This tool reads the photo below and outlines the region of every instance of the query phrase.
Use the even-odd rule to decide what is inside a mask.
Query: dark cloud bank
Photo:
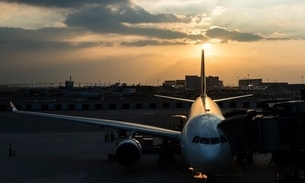
[[[191,22],[191,15],[186,15],[182,17],[169,13],[153,14],[127,0],[37,0],[1,0],[7,2],[22,3],[35,6],[47,7],[68,8],[73,9],[72,13],[67,16],[63,23],[67,24],[67,28],[46,28],[35,30],[29,30],[14,28],[0,28],[0,48],[16,47],[37,49],[50,48],[74,48],[75,46],[82,47],[91,47],[99,45],[111,46],[111,44],[104,40],[97,40],[96,42],[88,43],[86,42],[81,44],[75,45],[60,41],[60,38],[65,38],[83,34],[87,32],[93,32],[98,34],[109,35],[113,34],[122,36],[121,46],[136,46],[159,45],[183,45],[192,42],[194,43],[203,42],[211,38],[219,39],[224,43],[229,41],[248,42],[263,40],[265,38],[259,35],[251,33],[246,33],[235,31],[230,31],[224,28],[213,28],[208,30],[205,35],[197,35],[164,28],[152,27],[146,27],[142,25],[146,23],[152,24],[157,23],[185,23],[186,25]],[[144,37],[140,40],[136,40],[128,42],[123,40],[125,35],[131,35]]]
[[[258,35],[251,33],[244,33],[236,31],[233,31],[227,30],[223,28],[212,28],[206,32],[206,36],[210,37],[208,38],[213,38],[222,40],[223,43],[227,43],[229,40],[232,41],[245,42],[249,42],[258,41],[264,39],[264,38]]]

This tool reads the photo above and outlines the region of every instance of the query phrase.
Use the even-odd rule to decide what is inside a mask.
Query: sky
[[[160,84],[165,80],[184,79],[185,75],[200,75],[201,50],[205,48],[206,75],[219,76],[226,86],[236,86],[238,79],[249,78],[262,78],[264,82],[279,82],[302,83],[302,78],[305,74],[305,0],[242,0],[166,0],[58,0],[0,0],[0,84],[63,82],[71,77],[75,82],[98,83],[106,84],[118,82],[130,84],[155,85]]]

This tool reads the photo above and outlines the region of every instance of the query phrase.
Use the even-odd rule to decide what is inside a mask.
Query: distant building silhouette
[[[201,79],[200,77],[195,75],[196,76],[190,75],[186,75],[185,78],[186,84],[186,88],[189,89],[199,89],[201,85]],[[210,76],[206,77],[206,83],[207,89],[211,89],[217,87],[223,87],[223,83],[219,78],[218,76]]]
[[[185,85],[186,81],[184,80],[166,80],[165,82],[164,80],[163,86],[169,86],[177,88],[181,88],[186,86]]]
[[[216,87],[223,87],[223,83],[220,79],[219,81],[219,77],[217,76],[208,76],[207,78],[206,76],[207,87],[208,89],[212,89]]]
[[[262,79],[240,79],[239,82],[239,87],[249,87],[250,85],[254,87],[261,86],[262,86]]]
[[[185,78],[186,88],[189,89],[199,89],[201,84],[200,85],[201,81],[201,78],[196,75],[186,75]]]
[[[171,87],[175,86],[176,82],[175,80],[166,80],[165,82],[164,80],[163,86],[173,86]]]
[[[65,81],[65,88],[69,88],[69,89],[73,88],[74,82],[73,80],[72,82],[72,78],[70,75],[70,80],[68,81],[69,80]]]

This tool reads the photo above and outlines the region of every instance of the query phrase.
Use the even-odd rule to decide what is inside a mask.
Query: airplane
[[[175,140],[179,141],[181,151],[187,163],[195,170],[203,174],[207,175],[207,183],[215,180],[214,174],[223,172],[228,166],[233,159],[232,149],[232,145],[228,137],[218,125],[220,123],[225,119],[221,110],[215,102],[218,102],[253,96],[251,94],[243,95],[235,97],[231,97],[213,100],[206,95],[206,84],[204,56],[204,50],[202,50],[201,63],[201,95],[195,100],[159,95],[154,95],[157,97],[193,103],[192,104],[189,111],[189,115],[183,127],[182,131],[168,129],[147,125],[132,123],[124,121],[73,116],[61,115],[36,112],[22,111],[18,110],[11,101],[12,110],[14,113],[44,117],[66,120],[82,123],[114,128],[130,131],[132,132],[128,138],[119,143],[115,150],[116,161],[123,166],[132,166],[138,163],[142,155],[140,143],[132,137],[135,132],[143,133]]]

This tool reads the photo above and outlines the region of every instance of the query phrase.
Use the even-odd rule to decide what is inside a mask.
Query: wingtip
[[[14,104],[10,101],[10,104],[12,108],[13,113],[14,112],[18,111]]]

